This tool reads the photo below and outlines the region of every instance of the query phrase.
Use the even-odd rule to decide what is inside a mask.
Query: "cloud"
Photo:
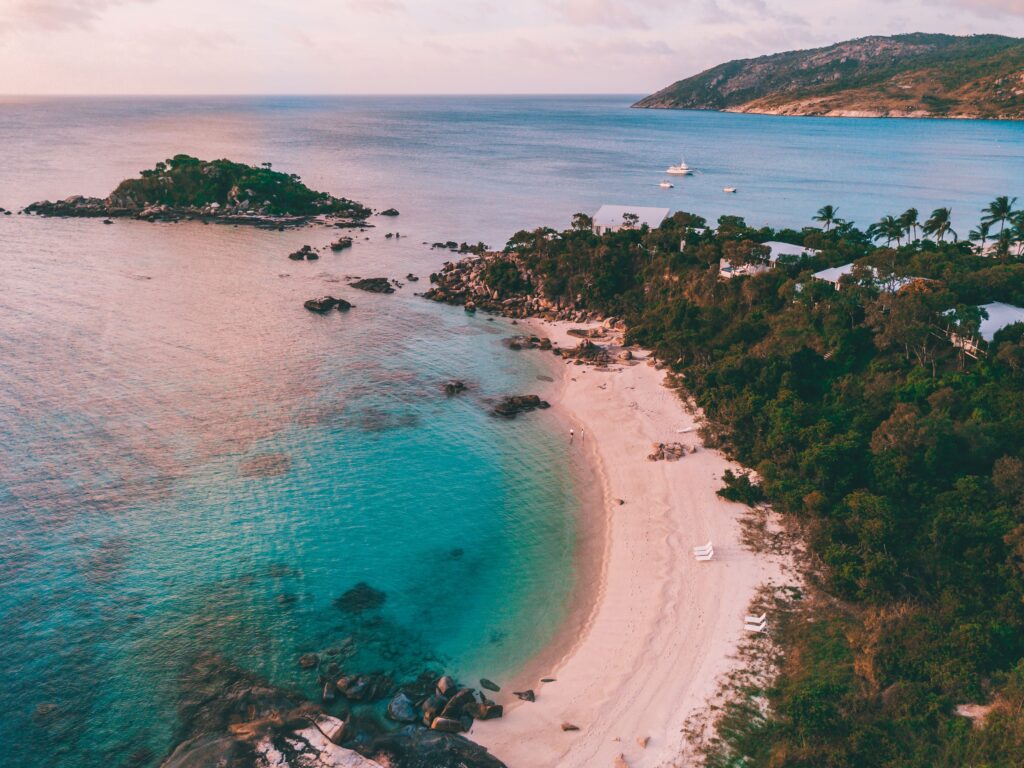
[[[0,0],[0,31],[22,27],[32,27],[52,31],[58,31],[71,28],[90,29],[110,8],[131,3],[151,2],[151,0]]]
[[[1024,2],[1020,0],[945,0],[946,4],[969,11],[981,16],[992,17],[1001,17],[1014,16],[1024,18]]]
[[[405,4],[400,0],[346,0],[346,5],[351,9],[358,12],[366,12],[381,15],[391,15],[405,12],[407,10]]]
[[[647,0],[647,2],[633,2],[628,6],[615,0],[550,0],[550,4],[566,21],[579,26],[597,26],[615,28],[649,29],[649,25],[642,12],[644,10],[659,10],[665,6],[664,0]]]

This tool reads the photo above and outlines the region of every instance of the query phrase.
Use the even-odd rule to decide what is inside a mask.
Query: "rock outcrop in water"
[[[532,411],[538,409],[547,409],[551,405],[546,401],[542,400],[538,395],[531,394],[529,395],[522,395],[508,396],[502,399],[492,410],[495,415],[507,418],[515,418],[518,414]]]
[[[320,314],[324,314],[334,309],[343,312],[350,310],[354,305],[344,299],[337,298],[330,296],[326,296],[321,298],[307,300],[304,304],[305,309]]]
[[[128,217],[151,221],[176,221],[184,219],[212,220],[221,223],[244,224],[277,228],[304,224],[316,219],[329,223],[363,225],[372,211],[359,203],[313,190],[301,183],[298,176],[271,170],[270,163],[257,167],[225,160],[204,161],[181,153],[158,164],[152,169],[142,171],[139,178],[123,180],[107,198],[73,196],[56,202],[42,201],[27,206],[24,212],[48,216],[77,217]]]
[[[358,280],[349,284],[351,287],[368,292],[387,294],[395,293],[395,289],[390,280],[385,277],[376,277],[374,278],[366,278]]]
[[[179,715],[178,745],[162,764],[162,768],[377,768],[504,768],[503,764],[481,747],[456,733],[467,729],[473,718],[501,717],[501,708],[471,688],[460,688],[452,679],[445,676],[425,690],[419,680],[395,692],[387,711],[392,720],[408,724],[396,731],[383,730],[373,717],[359,720],[349,711],[331,714],[294,694],[284,692],[212,655],[204,655],[183,676]],[[417,724],[428,714],[430,727]]]

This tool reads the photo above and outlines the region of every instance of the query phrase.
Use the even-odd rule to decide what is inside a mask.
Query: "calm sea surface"
[[[154,765],[173,742],[183,670],[202,652],[213,651],[276,682],[315,694],[315,675],[298,668],[297,655],[345,646],[355,650],[345,668],[413,673],[429,662],[472,679],[512,672],[552,637],[567,608],[579,498],[570,455],[549,413],[503,422],[487,416],[487,398],[537,389],[548,364],[536,353],[514,353],[500,343],[517,329],[423,301],[412,294],[445,257],[422,243],[452,239],[500,244],[520,227],[564,226],[572,213],[607,202],[745,215],[750,222],[801,227],[826,202],[864,225],[888,213],[950,205],[964,234],[996,194],[1024,194],[1024,125],[1008,123],[828,120],[629,110],[626,97],[431,98],[87,99],[0,99],[0,206],[17,209],[39,198],[107,194],[119,180],[178,152],[273,164],[320,188],[402,214],[382,221],[350,250],[312,263],[289,262],[285,254],[305,243],[323,247],[333,233],[318,228],[282,233],[213,226],[0,217],[0,713],[0,744],[24,766]],[[403,277],[409,271],[425,278],[392,296],[364,295],[345,286],[346,275]],[[333,600],[361,581],[387,593],[382,608],[356,617],[338,610]],[[347,297],[358,307],[347,315],[312,316],[300,304],[323,292]],[[664,167],[683,156],[701,173],[659,190]],[[469,396],[447,400],[437,387],[450,376],[471,382]]]

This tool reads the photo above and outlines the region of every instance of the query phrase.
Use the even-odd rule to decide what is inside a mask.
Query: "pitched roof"
[[[978,307],[988,314],[988,319],[982,319],[979,330],[980,335],[987,341],[991,341],[997,332],[1012,324],[1024,322],[1024,308],[1000,302],[994,302]]]
[[[769,247],[771,252],[769,256],[769,261],[774,262],[778,260],[780,256],[789,255],[800,257],[806,254],[813,254],[817,251],[806,247],[778,241],[767,241],[762,245]]]

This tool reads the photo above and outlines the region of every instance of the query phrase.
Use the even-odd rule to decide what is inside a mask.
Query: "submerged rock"
[[[364,582],[360,582],[334,600],[334,606],[345,613],[359,613],[380,608],[386,600],[386,593],[376,589]]]
[[[339,252],[351,247],[353,243],[353,239],[350,237],[343,237],[331,244],[331,250],[335,252]]]
[[[463,392],[467,390],[467,386],[464,382],[456,380],[452,380],[447,382],[443,385],[443,389],[447,395],[452,396]]]
[[[490,680],[486,678],[481,678],[479,682],[481,687],[488,690],[495,692],[500,692],[501,688],[497,684]]]
[[[381,216],[387,216],[392,217],[399,216],[399,211],[394,208],[388,208],[380,213]]]

